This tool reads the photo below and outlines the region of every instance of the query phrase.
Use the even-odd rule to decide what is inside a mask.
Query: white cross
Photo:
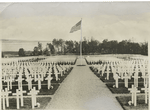
[[[149,75],[147,74],[141,77],[144,79],[144,85],[147,84],[148,84]]]
[[[54,73],[55,74],[56,80],[57,82],[59,80],[58,75],[59,74],[56,69]]]
[[[47,80],[48,84],[48,89],[50,89],[51,83],[52,78],[53,79],[50,75],[44,80]]]
[[[39,77],[35,79],[38,80],[38,89],[41,89],[41,81],[44,79],[40,77],[40,75],[37,76]]]
[[[118,88],[118,80],[120,77],[116,74],[114,75],[115,83],[116,88]]]
[[[18,89],[22,87],[22,80],[25,80],[21,77],[23,76],[19,76],[17,80],[15,81],[18,81]]]
[[[109,80],[109,72],[110,74],[109,69],[109,65],[107,65],[107,78],[105,79]]]
[[[134,76],[132,76],[134,79],[134,86],[137,87],[138,87],[138,78],[140,78],[138,75],[138,73],[135,73]]]
[[[22,86],[21,88],[16,90],[16,91],[17,92],[12,94],[17,96],[17,109],[19,109],[19,96],[21,96],[21,106],[23,106],[23,93],[26,93],[26,91],[22,91]]]
[[[3,100],[3,109],[5,109],[5,98],[6,100],[6,106],[9,107],[9,102],[8,95],[13,92],[9,91],[8,90],[6,87],[4,92],[4,90],[1,91],[1,95]]]
[[[30,94],[29,92],[28,95],[31,95],[32,99],[32,109],[34,109],[34,107],[36,104],[36,95],[39,91],[35,89],[35,88],[34,86],[32,90],[31,88]]]
[[[147,96],[149,91],[149,87],[148,89],[147,84],[145,84],[145,88],[142,88],[140,89],[145,91],[145,102],[147,105]]]
[[[125,83],[125,87],[128,88],[128,79],[132,78],[126,74],[128,73],[125,73],[125,76],[123,76]]]
[[[33,78],[30,77],[32,76],[28,76],[26,80],[28,83],[28,90],[32,89],[32,82]]]
[[[14,80],[11,76],[6,78],[9,78],[7,80],[7,84],[8,90],[11,89],[12,89],[12,83]],[[10,85],[10,89],[9,87]]]
[[[137,101],[136,97],[137,99],[136,93],[139,93],[141,91],[138,91],[136,87],[135,88],[133,84],[132,87],[132,88],[127,89],[131,92],[129,93],[132,93],[132,101],[131,99],[132,103],[132,105],[133,103],[135,107],[137,105]]]

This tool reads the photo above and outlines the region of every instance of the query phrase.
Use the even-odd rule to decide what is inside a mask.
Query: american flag
[[[78,23],[71,28],[70,33],[74,33],[73,32],[81,29],[81,19]]]

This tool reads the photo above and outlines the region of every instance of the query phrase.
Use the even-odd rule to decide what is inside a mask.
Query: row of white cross
[[[134,78],[134,86],[137,87],[138,87],[138,78],[140,78],[139,73],[141,73],[141,78],[145,79],[144,80],[144,84],[148,84],[148,70],[147,65],[148,67],[147,63],[140,61],[142,63],[138,63],[134,61],[134,63],[131,61],[113,62],[115,61],[111,62],[108,62],[110,63],[103,61],[103,63],[98,65],[93,65],[93,69],[94,68],[99,71],[98,72],[100,75],[100,72],[102,77],[104,73],[108,74],[106,75],[106,79],[109,80],[109,74],[112,73],[113,73],[113,78],[114,78],[116,82],[116,86],[118,89],[118,79],[120,78],[125,80],[125,87],[129,88],[128,87],[128,79]]]
[[[137,90],[137,86],[136,88],[133,84],[132,86],[133,87],[128,89],[132,95],[131,98],[131,103],[135,105],[133,106],[137,106],[137,93],[140,93],[140,90]],[[145,104],[147,104],[148,98],[148,92],[149,92],[147,84],[146,83],[144,88],[141,88],[141,90],[144,90],[145,94]]]
[[[38,87],[40,90],[41,86],[41,81],[43,81],[44,79],[44,77],[46,77],[45,80],[49,80],[48,81],[48,90],[50,86],[50,82],[52,79],[51,75],[52,73],[52,68],[53,68],[56,79],[57,82],[59,80],[58,75],[59,73],[62,77],[64,73],[65,74],[66,69],[68,72],[68,69],[72,66],[64,65],[54,65],[46,66],[46,67],[42,65],[38,64],[37,67],[32,63],[34,66],[30,65],[31,66],[26,66],[20,69],[21,70],[16,69],[12,69],[12,68],[8,71],[6,72],[5,68],[2,69],[2,80],[5,82],[7,82],[8,88],[9,90],[9,85],[11,90],[12,88],[12,82],[14,81],[18,81],[18,87],[22,87],[22,81],[25,80],[23,77],[22,79],[22,75],[25,75],[26,77],[26,81],[28,82],[28,87],[30,90],[32,86],[31,85],[32,80],[37,81],[38,81],[38,85],[39,85]],[[16,76],[20,76],[17,79],[16,78],[15,80]],[[47,78],[46,76],[47,74]],[[13,72],[14,71],[16,72]]]
[[[36,104],[36,95],[39,91],[41,88],[41,81],[46,80],[47,80],[47,87],[49,90],[52,86],[51,85],[51,80],[53,79],[51,76],[54,71],[55,78],[56,76],[56,81],[58,81],[59,80],[58,75],[59,73],[62,77],[63,75],[63,74],[71,68],[71,65],[58,65],[54,63],[50,63],[45,61],[46,62],[19,62],[7,63],[3,64],[2,69],[2,76],[0,80],[6,82],[7,82],[7,86],[4,92],[2,84],[1,82],[1,96],[3,100],[3,109],[5,109],[5,99],[6,101],[6,106],[9,107],[8,96],[11,92],[12,94],[12,95],[16,95],[17,103],[17,109],[19,109],[19,97],[21,100],[21,106],[25,106],[23,104],[23,93],[26,93],[26,91],[23,91],[22,88],[23,87],[22,82],[24,80],[28,82],[28,90],[30,90],[30,94],[29,92],[28,95],[31,95],[32,99],[32,107],[33,109]],[[10,91],[8,91],[12,89],[12,82],[18,81],[18,88],[16,91],[16,93],[13,93]],[[33,79],[34,81],[38,81],[38,89],[37,91],[34,86],[32,89],[32,83]],[[24,78],[23,79],[23,74],[26,77]]]
[[[142,78],[144,79],[143,85],[144,83],[144,88],[141,88],[141,90],[144,90],[145,94],[145,102],[147,105],[148,95],[148,91],[149,93],[148,88],[149,84],[148,79],[149,81],[148,66],[148,62],[147,60],[143,60],[139,59],[141,60],[135,59],[137,60],[129,60],[113,61],[102,61],[102,64],[92,65],[92,67],[96,70],[98,70],[98,73],[102,75],[102,77],[105,72],[107,74],[106,79],[109,80],[109,74],[112,73],[113,73],[113,77],[115,80],[115,87],[118,88],[118,80],[119,78],[124,79],[126,89],[127,87],[128,89],[132,95],[131,102],[131,104],[134,104],[134,106],[137,106],[137,93],[140,93],[140,90],[137,90],[138,84],[138,78]],[[130,78],[134,78],[134,85],[132,85],[132,88],[128,88],[128,79],[132,79]],[[139,75],[140,72],[142,74],[141,77]]]
[[[5,110],[7,106],[8,108],[9,106],[9,96],[7,95],[11,94],[16,96],[17,105],[17,109],[21,108],[20,107],[19,102],[19,98],[21,101],[21,106],[24,106],[23,99],[23,93],[26,93],[26,91],[23,91],[21,86],[19,89],[16,89],[16,93],[12,93],[10,90],[9,92],[7,88],[5,88],[5,92],[3,89],[1,92],[1,97],[3,104],[3,110]],[[32,104],[32,108],[34,108],[36,104],[36,96],[39,91],[34,88],[36,87],[33,87],[33,90],[32,88],[28,94],[29,95],[31,95]]]

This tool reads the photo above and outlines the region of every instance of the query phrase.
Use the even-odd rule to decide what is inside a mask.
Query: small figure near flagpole
[[[75,31],[81,30],[81,34],[80,45],[80,54],[81,64],[82,66],[82,17],[81,19],[77,24],[72,27],[70,33],[73,33]]]

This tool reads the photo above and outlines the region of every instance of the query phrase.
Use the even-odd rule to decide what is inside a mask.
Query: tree
[[[71,53],[75,52],[73,51],[74,49],[74,43],[71,39],[70,41],[67,41],[65,42],[66,46],[66,52]]]
[[[52,43],[54,47],[55,46],[57,48],[57,52],[59,52],[59,41],[57,39],[53,39]]]
[[[25,52],[23,48],[20,48],[18,54],[18,55],[22,57],[23,56],[25,56]]]
[[[34,56],[38,56],[39,54],[38,47],[34,47],[33,54]]]
[[[42,55],[42,43],[38,42],[38,49],[39,53],[37,54]]]
[[[47,56],[50,56],[50,52],[46,47],[43,51],[43,54]]]
[[[58,42],[60,43],[58,43],[61,48],[61,53],[63,53],[63,49],[64,41],[63,39],[59,39]]]
[[[49,50],[50,48],[50,53],[53,54],[55,54],[55,50],[54,46],[50,43],[47,43]]]
[[[79,55],[80,49],[80,45],[76,40],[74,43],[75,47],[74,50],[77,55]]]
[[[3,51],[1,55],[2,55],[2,58],[4,58],[4,56]]]
[[[141,54],[144,55],[148,55],[148,43],[146,42],[142,44],[141,47]]]

